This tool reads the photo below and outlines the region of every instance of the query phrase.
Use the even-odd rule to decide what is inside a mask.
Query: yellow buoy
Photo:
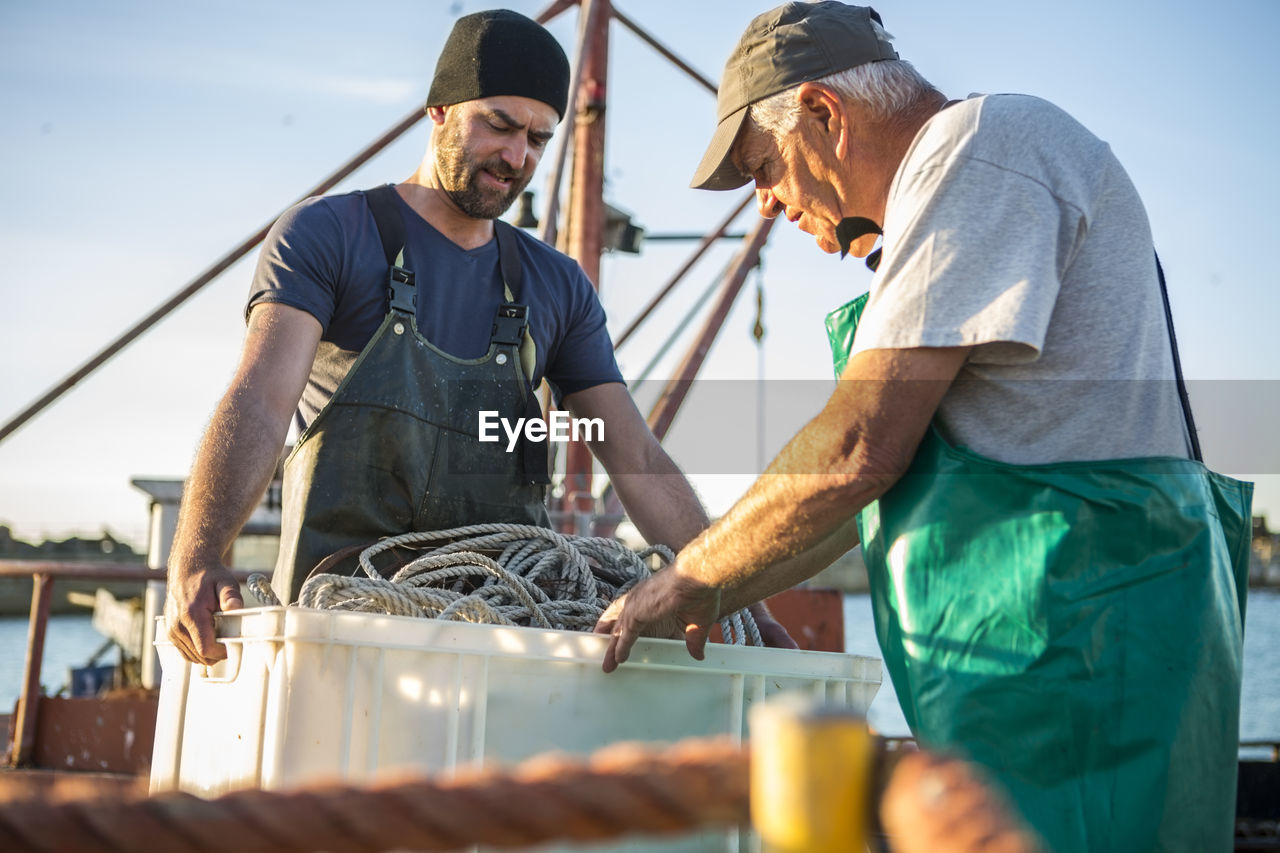
[[[870,780],[875,752],[874,741],[862,716],[845,708],[831,707],[807,694],[785,694],[753,707],[750,713],[751,767],[751,817],[766,853],[845,853],[865,850],[870,798]]]

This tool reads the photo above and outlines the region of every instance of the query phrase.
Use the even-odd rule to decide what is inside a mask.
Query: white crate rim
[[[391,649],[439,649],[455,653],[510,656],[534,660],[600,664],[610,637],[586,632],[469,623],[412,617],[279,606],[244,609],[217,614],[217,637],[229,646],[252,642],[318,643]],[[773,677],[873,681],[881,681],[882,663],[878,658],[841,653],[778,649],[707,643],[704,661],[693,660],[681,640],[642,638],[637,641],[627,663],[620,668],[674,668]],[[162,623],[156,633],[158,643],[167,635]]]

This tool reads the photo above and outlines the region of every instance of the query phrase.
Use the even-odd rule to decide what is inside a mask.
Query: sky
[[[489,6],[474,0],[243,2],[8,0],[0,6],[0,116],[0,421],[6,421],[371,141],[422,105],[440,47],[455,17]],[[1088,0],[1067,4],[1022,0],[881,0],[876,4],[901,54],[951,98],[974,92],[1025,92],[1053,100],[1111,145],[1144,197],[1166,271],[1184,364],[1209,466],[1257,481],[1254,508],[1280,526],[1280,289],[1272,262],[1280,172],[1277,166],[1280,5],[1272,0],[1223,0],[1217,3]],[[139,544],[146,538],[147,499],[129,480],[185,477],[201,433],[234,368],[244,329],[242,313],[255,255],[250,256],[0,445],[0,521],[28,540],[110,533]],[[858,262],[821,254],[807,236],[780,221],[701,374],[739,405],[691,404],[677,419],[669,444],[714,514],[726,510],[760,465],[818,410],[832,373],[821,321],[826,312],[867,289],[871,275]],[[692,191],[686,185],[714,125],[714,97],[616,23],[611,30],[605,197],[652,233],[702,232],[726,215],[740,195]],[[759,3],[618,0],[617,7],[713,80]],[[615,336],[684,259],[693,244],[649,243],[640,255],[608,255],[601,273],[601,296]],[[730,258],[735,245],[726,241],[710,253],[618,357],[625,376],[634,381]],[[403,179],[415,169],[428,140],[425,120],[337,188],[344,191]],[[709,438],[743,455],[733,463],[707,466],[699,456]],[[550,25],[572,54],[576,10]],[[664,378],[687,345],[687,334],[651,371]],[[757,287],[763,290],[763,346],[753,340]],[[530,185],[544,205],[548,160]],[[635,391],[644,408],[659,388],[652,379]],[[535,15],[544,4],[510,0],[509,8]],[[749,229],[756,216],[749,209],[732,230]]]

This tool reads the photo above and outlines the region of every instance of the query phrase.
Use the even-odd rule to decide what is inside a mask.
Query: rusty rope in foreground
[[[509,770],[468,770],[449,780],[417,779],[362,788],[336,785],[291,792],[245,790],[209,800],[178,792],[121,801],[102,799],[55,802],[48,799],[0,802],[0,836],[17,840],[9,851],[74,851],[86,853],[151,850],[190,853],[236,850],[248,853],[299,853],[322,850],[332,853],[370,853],[392,849],[431,851],[453,850],[477,844],[503,848],[522,847],[553,840],[596,841],[631,833],[672,834],[699,828],[743,824],[748,821],[749,781],[748,751],[726,739],[693,740],[660,750],[637,744],[612,745],[585,759],[556,755],[535,757]]]

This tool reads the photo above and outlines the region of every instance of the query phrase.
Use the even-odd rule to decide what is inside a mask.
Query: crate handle
[[[211,667],[201,667],[196,673],[199,678],[206,683],[213,684],[232,683],[238,678],[243,652],[243,644],[238,642],[223,642],[227,650],[227,659],[221,664],[228,674],[216,677],[208,675]]]

